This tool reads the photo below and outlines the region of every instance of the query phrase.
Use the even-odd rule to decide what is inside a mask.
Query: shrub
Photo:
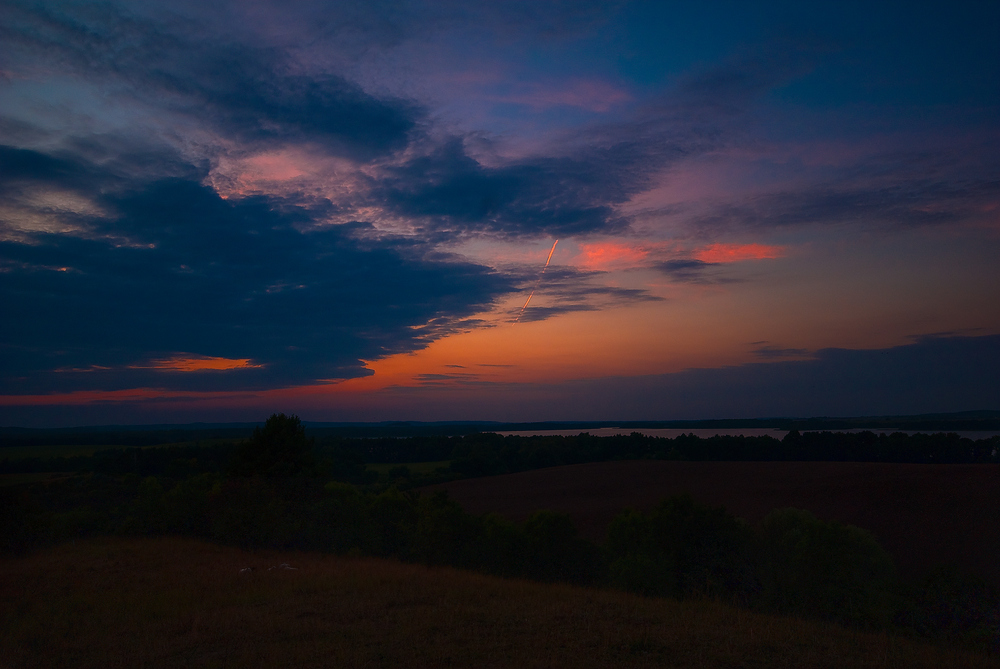
[[[341,554],[354,550],[358,552],[363,544],[366,530],[370,525],[368,510],[365,498],[355,486],[346,483],[332,482],[325,485],[323,496],[317,504],[316,519],[312,541],[312,547]]]
[[[362,549],[375,556],[393,556],[405,559],[411,559],[417,522],[417,515],[415,501],[416,493],[403,493],[395,488],[391,488],[371,499],[369,505],[370,523],[363,541]]]
[[[428,564],[448,565],[466,568],[477,566],[479,561],[478,549],[482,526],[478,518],[465,512],[458,503],[449,499],[446,492],[439,491],[426,496],[422,496],[417,499],[417,510],[418,516],[414,541],[413,556],[417,561]]]
[[[896,570],[890,557],[869,532],[856,527],[831,521],[823,521],[806,511],[790,509],[772,511],[764,520],[762,531],[764,567],[763,604],[780,612],[799,613],[865,626],[883,626],[889,623],[898,604]]]
[[[565,581],[577,583],[586,583],[596,581],[603,575],[601,554],[598,547],[578,537],[578,532],[568,515],[549,510],[540,510],[530,515],[523,525],[526,561],[524,575],[541,581]]]
[[[896,619],[897,623],[925,637],[942,638],[993,651],[1000,651],[1000,593],[983,579],[964,574],[954,567],[938,567],[917,585],[909,589],[906,606],[900,612]]]
[[[230,480],[214,487],[209,497],[212,535],[218,540],[247,549],[253,549],[284,544],[288,535],[294,531],[291,518],[285,518],[283,503],[268,483],[261,479]]]
[[[648,513],[631,510],[617,516],[611,523],[606,544],[611,560],[611,581],[619,587],[644,594],[680,597],[699,596],[748,598],[757,588],[756,566],[754,560],[754,538],[750,527],[721,508],[712,508],[698,504],[688,495],[670,497]]]
[[[163,496],[162,509],[164,526],[167,532],[189,535],[204,536],[210,532],[209,509],[209,495],[215,482],[215,477],[210,474],[200,474],[181,481]]]
[[[527,557],[527,548],[523,528],[495,513],[481,516],[477,561],[481,569],[489,573],[501,576],[524,576]]]

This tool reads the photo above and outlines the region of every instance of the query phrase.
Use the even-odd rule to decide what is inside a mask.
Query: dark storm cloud
[[[756,55],[688,76],[668,94],[636,111],[631,119],[587,127],[566,136],[553,155],[538,155],[488,166],[471,157],[461,138],[453,137],[388,170],[372,194],[376,201],[401,215],[423,222],[427,233],[491,232],[504,236],[615,234],[628,229],[630,219],[618,213],[617,208],[653,184],[656,175],[667,167],[689,157],[716,150],[736,141],[732,126],[757,98],[802,70],[799,57],[776,58]]]
[[[33,151],[6,146],[0,146],[0,186],[8,188],[22,182],[42,180],[48,181],[77,182],[84,170],[68,161],[62,160]]]
[[[558,237],[594,233],[613,234],[627,230],[630,221],[615,209],[650,185],[655,172],[671,162],[708,149],[711,143],[701,136],[675,136],[630,124],[612,129],[603,128],[605,146],[578,146],[563,156],[536,156],[496,166],[485,166],[470,156],[460,138],[453,138],[425,154],[387,170],[373,194],[376,201],[403,216],[422,222],[429,234],[492,233],[507,237],[552,235]]]
[[[49,153],[0,144],[0,191],[10,204],[31,196],[41,187],[72,191],[86,198],[118,190],[127,189],[140,180],[172,177],[193,180],[204,179],[208,165],[198,167],[180,159],[172,150],[145,142],[114,136],[93,136],[85,138],[67,138],[61,142],[62,147]],[[50,135],[44,134],[46,140],[52,140]]]
[[[840,187],[833,185],[808,187],[798,191],[759,196],[740,202],[719,206],[711,214],[692,220],[695,226],[702,229],[737,227],[773,228],[817,223],[824,224],[854,223],[870,225],[874,223],[903,226],[952,224],[971,219],[981,212],[980,205],[1000,196],[1000,180],[984,180],[976,183],[912,182],[869,187],[861,186]]]
[[[588,127],[565,136],[555,153],[484,164],[471,157],[460,136],[433,140],[424,134],[427,112],[410,102],[374,97],[346,79],[306,63],[294,47],[255,46],[211,33],[212,28],[178,18],[155,22],[102,5],[83,5],[67,8],[10,8],[0,35],[15,48],[8,60],[21,69],[28,63],[48,63],[121,95],[144,101],[155,114],[181,114],[195,127],[204,124],[226,137],[241,141],[241,150],[272,142],[306,142],[323,144],[329,152],[364,161],[386,158],[408,147],[407,159],[393,161],[374,176],[365,204],[386,209],[417,224],[431,240],[472,233],[514,236],[612,234],[624,231],[630,223],[616,209],[653,183],[654,176],[676,161],[722,147],[734,140],[733,123],[763,94],[800,73],[809,55],[753,53],[686,76],[668,93],[637,110],[630,119]],[[532,25],[537,35],[583,30],[600,22],[607,11],[595,3],[575,21],[564,20],[571,10],[560,3],[538,7],[526,2],[519,10],[504,8],[503,21],[488,23],[502,34],[505,26]],[[423,21],[473,24],[487,10],[453,4],[428,12],[402,3],[400,16],[415,12]],[[353,11],[349,5],[333,16],[345,15],[345,24],[310,29],[301,25],[303,18],[288,19],[318,41],[335,40],[337,31],[351,32],[354,19],[370,21],[370,11]],[[354,27],[376,43],[404,39],[391,16],[385,24]]]
[[[948,225],[976,219],[1000,199],[1000,179],[993,177],[1000,169],[989,142],[976,149],[972,157],[960,155],[962,148],[948,153],[877,156],[861,163],[840,168],[838,176],[824,182],[714,205],[708,213],[688,220],[695,228],[707,231],[741,227],[776,228],[812,224],[852,224],[894,226]]]
[[[86,230],[76,235],[27,230],[31,242],[0,241],[0,296],[6,317],[2,337],[1,392],[17,394],[88,388],[109,389],[141,386],[188,388],[263,388],[366,374],[359,360],[412,349],[450,329],[475,326],[467,318],[513,287],[512,281],[475,264],[442,260],[418,243],[383,241],[378,246],[356,237],[362,224],[298,231],[317,214],[309,209],[263,198],[228,201],[195,180],[175,178],[120,186],[96,199],[107,215],[86,217]],[[98,166],[15,150],[3,183],[8,186],[30,180],[40,187],[74,183],[77,174],[98,180]],[[220,372],[181,373],[151,369],[153,362],[179,353],[251,360],[261,367]]]
[[[509,235],[528,234],[571,235],[599,230],[612,231],[625,228],[626,222],[614,214],[611,204],[622,199],[622,193],[613,194],[615,175],[605,175],[604,180],[593,164],[571,158],[559,159],[538,158],[528,162],[492,168],[485,167],[467,155],[460,139],[452,139],[431,153],[389,170],[376,196],[401,215],[427,221],[432,230],[449,232],[488,231]]]
[[[709,263],[695,259],[674,259],[657,264],[655,268],[677,282],[694,283],[712,283],[717,282],[710,273],[711,268],[716,267],[717,263]]]
[[[603,285],[594,281],[605,273],[581,271],[571,267],[549,267],[536,288],[531,302],[519,317],[519,322],[541,321],[560,314],[593,311],[647,302],[654,302],[664,300],[646,290]],[[523,293],[526,299],[534,284],[534,280],[525,281]],[[515,318],[520,311],[519,306],[514,313]]]
[[[31,67],[23,62],[47,62],[91,80],[118,85],[120,94],[129,95],[161,109],[192,116],[197,122],[207,122],[220,133],[247,142],[306,141],[322,143],[335,153],[365,160],[404,147],[420,116],[416,107],[403,101],[377,99],[341,77],[323,72],[304,72],[285,50],[220,42],[217,35],[201,34],[201,27],[177,20],[175,25],[156,24],[119,11],[107,5],[86,5],[74,8],[7,8],[0,37],[16,51],[10,58],[17,67]]]

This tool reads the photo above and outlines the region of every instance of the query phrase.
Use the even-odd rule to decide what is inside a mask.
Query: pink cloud
[[[717,243],[694,249],[686,248],[682,245],[666,242],[646,242],[638,244],[627,244],[609,241],[579,244],[580,253],[576,262],[581,268],[593,271],[610,271],[646,267],[667,259],[689,258],[712,264],[737,262],[747,260],[771,259],[786,256],[786,247],[753,243],[747,244]]]
[[[579,264],[586,269],[596,271],[605,271],[613,269],[621,269],[639,266],[643,264],[649,254],[648,250],[642,247],[634,246],[612,242],[601,242],[588,244],[580,244],[581,257]]]
[[[759,244],[730,244],[716,243],[697,250],[690,256],[705,263],[729,263],[754,259],[770,259],[785,256],[785,247]]]

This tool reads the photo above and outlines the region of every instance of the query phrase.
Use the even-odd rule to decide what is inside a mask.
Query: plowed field
[[[937,564],[951,563],[1000,584],[1000,467],[993,465],[923,465],[868,463],[627,461],[582,464],[452,482],[432,487],[444,489],[471,513],[497,512],[519,521],[532,511],[545,508],[569,513],[584,536],[600,542],[612,517],[625,507],[647,509],[666,496],[687,492],[699,502],[724,507],[735,515],[757,523],[772,509],[784,507],[805,508],[820,517],[848,523],[870,530],[894,557],[905,575],[917,575]]]

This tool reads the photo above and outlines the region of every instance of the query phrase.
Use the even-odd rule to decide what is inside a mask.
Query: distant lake
[[[506,436],[575,436],[585,431],[594,436],[604,436],[626,435],[635,432],[648,436],[675,438],[681,435],[691,434],[703,438],[708,438],[719,435],[724,436],[770,436],[780,440],[787,434],[788,430],[767,428],[721,429],[653,429],[608,427],[599,428],[568,430],[539,430],[501,431],[497,433]],[[866,431],[889,434],[896,432],[903,432],[909,435],[920,433],[936,433],[941,431],[904,430],[877,428],[858,428],[852,429],[826,431],[857,433]],[[973,440],[978,440],[1000,435],[1000,430],[985,430],[981,431],[948,431]]]

